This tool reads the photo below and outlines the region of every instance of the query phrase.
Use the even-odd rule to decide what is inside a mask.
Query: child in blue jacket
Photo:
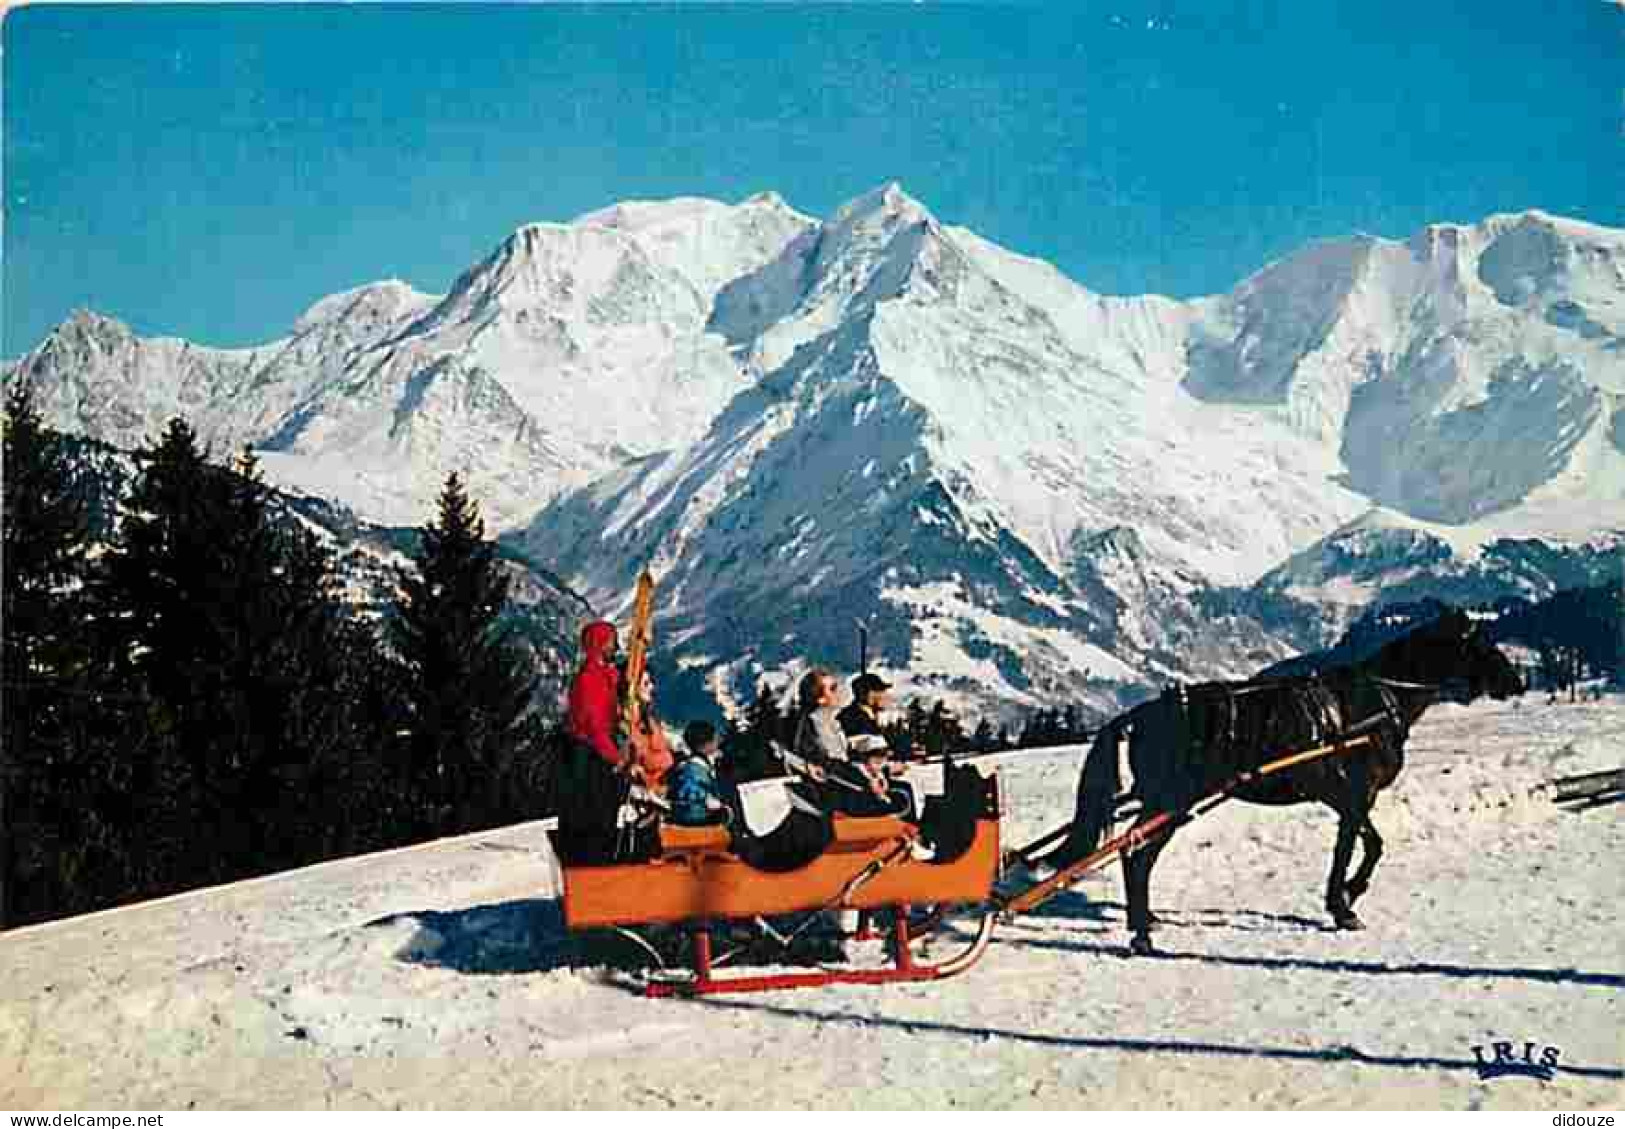
[[[729,811],[716,775],[716,762],[720,752],[720,744],[715,727],[705,721],[694,721],[686,727],[683,734],[684,753],[671,771],[667,781],[667,799],[671,808],[671,822],[685,826],[725,825],[729,820]]]

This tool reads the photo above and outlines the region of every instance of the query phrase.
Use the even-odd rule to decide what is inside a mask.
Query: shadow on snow
[[[1155,911],[1164,925],[1216,927],[1246,932],[1284,933],[1313,932],[1336,932],[1328,922],[1290,914],[1277,914],[1245,909],[1224,909],[1212,908],[1173,910],[1160,908]],[[1121,901],[1091,898],[1077,891],[1067,890],[1055,895],[1045,902],[1021,915],[1022,919],[1062,919],[1120,926],[1127,909]]]
[[[896,1028],[912,1034],[936,1034],[984,1041],[994,1039],[1069,1050],[1124,1051],[1137,1053],[1352,1064],[1390,1068],[1478,1072],[1480,1065],[1473,1059],[1369,1053],[1351,1045],[1322,1048],[1265,1047],[1181,1040],[1059,1035],[956,1024],[943,1021],[895,1018],[865,1013],[858,1015],[765,1003],[707,998],[694,1001],[704,1007],[755,1012],[823,1023],[848,1023],[866,1028]],[[1565,1063],[1557,1069],[1559,1074],[1608,1079],[1625,1079],[1625,1068],[1574,1066]]]
[[[1574,969],[1511,967],[1479,967],[1430,962],[1398,964],[1333,959],[1319,960],[1297,957],[1236,956],[1199,952],[1188,952],[1159,948],[1155,956],[1141,959],[1152,961],[1182,961],[1253,968],[1381,975],[1419,975],[1466,979],[1512,979],[1546,983],[1625,988],[1625,974],[1585,971]],[[1003,943],[1022,947],[1123,957],[1127,952],[1122,946],[1080,941],[1067,941],[1032,938],[1006,938]],[[1165,915],[1171,925],[1177,923],[1175,915]]]
[[[654,951],[614,929],[572,933],[566,928],[560,900],[553,898],[516,900],[452,911],[424,910],[392,914],[367,923],[366,928],[384,928],[408,922],[415,930],[395,956],[401,962],[477,975],[525,974],[568,969],[610,968],[629,971],[683,965],[687,959],[687,938],[679,927],[642,927],[642,931]],[[731,963],[737,966],[810,962],[839,958],[826,939],[810,935],[787,957],[781,952],[741,951]]]

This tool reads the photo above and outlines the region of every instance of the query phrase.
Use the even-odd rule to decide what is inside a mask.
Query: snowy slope
[[[1616,765],[1625,742],[1625,703],[1542,706],[1529,700],[1436,709],[1414,731],[1407,768],[1374,811],[1389,846],[1362,909],[1366,932],[1327,932],[1319,898],[1334,828],[1330,812],[1228,806],[1184,830],[1162,857],[1154,892],[1164,960],[1126,960],[1120,882],[1107,874],[998,930],[986,958],[963,977],[934,985],[826,989],[696,1001],[640,999],[609,945],[575,942],[561,928],[556,870],[541,829],[533,824],[339,862],[0,935],[0,1106],[11,1108],[858,1108],[1398,1108],[1617,1109],[1625,1098],[1620,1005],[1625,976],[1616,921],[1625,833],[1618,806],[1568,813],[1529,790],[1551,776]],[[1006,759],[1007,837],[1015,842],[1070,812],[1078,749]],[[1560,1048],[1554,1080],[1478,1078],[1472,1049],[1500,1039]]]

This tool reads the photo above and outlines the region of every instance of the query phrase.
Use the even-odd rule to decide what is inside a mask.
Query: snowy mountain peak
[[[776,193],[755,194],[736,205],[694,196],[666,201],[622,204],[583,216],[571,226],[597,227],[615,230],[637,246],[652,261],[674,269],[692,286],[706,311],[719,290],[737,277],[774,259],[788,243],[815,226],[815,221],[789,207]]]
[[[491,256],[474,270],[514,272],[530,267],[545,268],[546,264],[572,258],[586,249],[603,241],[592,228],[599,225],[580,225],[536,222],[523,225],[501,242]]]
[[[529,332],[548,332],[544,327],[587,320],[602,324],[613,323],[690,321],[702,316],[704,296],[677,271],[653,260],[633,233],[614,225],[594,222],[569,224],[535,223],[519,227],[490,256],[464,273],[425,324],[426,329],[463,323],[476,328],[494,322],[524,324]]]
[[[126,323],[118,319],[85,307],[75,307],[63,322],[53,329],[49,337],[90,337],[100,339],[125,339],[134,337],[133,331]]]
[[[371,321],[391,320],[410,310],[419,310],[433,303],[437,296],[424,294],[402,280],[388,279],[371,283],[324,297],[312,305],[295,321],[293,328],[296,333],[302,333],[338,320],[351,319]]]
[[[808,222],[808,218],[797,213],[777,192],[768,191],[754,194],[734,205],[704,197],[679,197],[662,200],[624,201],[580,215],[567,226],[576,227],[612,227],[632,232],[674,227],[687,224],[724,223],[743,214],[780,213]]]
[[[1475,227],[1497,234],[1514,227],[1527,226],[1540,226],[1551,230],[1567,239],[1578,242],[1595,241],[1618,244],[1625,240],[1625,232],[1571,217],[1561,216],[1536,207],[1515,213],[1498,213],[1487,217]]]
[[[936,225],[935,219],[923,204],[904,192],[898,182],[890,182],[860,196],[838,209],[825,226],[835,239],[850,239],[860,232],[872,232],[887,236],[902,227],[918,224]]]
[[[941,278],[945,260],[964,261],[963,253],[946,246],[948,238],[931,213],[891,182],[848,202],[821,224],[810,225],[785,244],[779,255],[748,275],[734,279],[718,291],[709,326],[741,350],[751,368],[766,374],[780,368],[801,348],[844,326],[854,329],[868,320],[880,302],[898,296],[916,275]]]
[[[566,226],[572,227],[608,227],[629,231],[681,221],[703,214],[706,210],[723,206],[714,201],[697,197],[680,197],[659,201],[636,200],[619,202],[606,208],[597,209],[577,217]]]
[[[758,207],[783,211],[793,211],[787,201],[777,191],[767,190],[753,194],[742,202],[742,206]]]
[[[74,307],[61,325],[77,327],[105,324],[122,325],[118,320],[87,307]]]

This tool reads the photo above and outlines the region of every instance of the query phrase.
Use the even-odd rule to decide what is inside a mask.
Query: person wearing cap
[[[848,747],[852,762],[862,775],[870,790],[878,799],[887,800],[891,782],[886,771],[891,751],[884,737],[878,734],[863,733],[848,737]]]
[[[884,738],[880,717],[886,706],[885,696],[892,686],[876,674],[864,671],[851,682],[853,701],[836,715],[836,719],[847,738],[859,735],[872,735]]]
[[[892,778],[891,748],[883,736],[876,734],[859,734],[848,738],[848,746],[853,765],[858,769],[869,789],[869,795],[865,797],[861,811],[851,811],[852,814],[878,815],[883,814],[900,815],[911,821],[918,821],[914,789],[908,782]],[[911,855],[918,860],[929,860],[935,856],[934,848],[928,843],[917,839],[910,846]]]

